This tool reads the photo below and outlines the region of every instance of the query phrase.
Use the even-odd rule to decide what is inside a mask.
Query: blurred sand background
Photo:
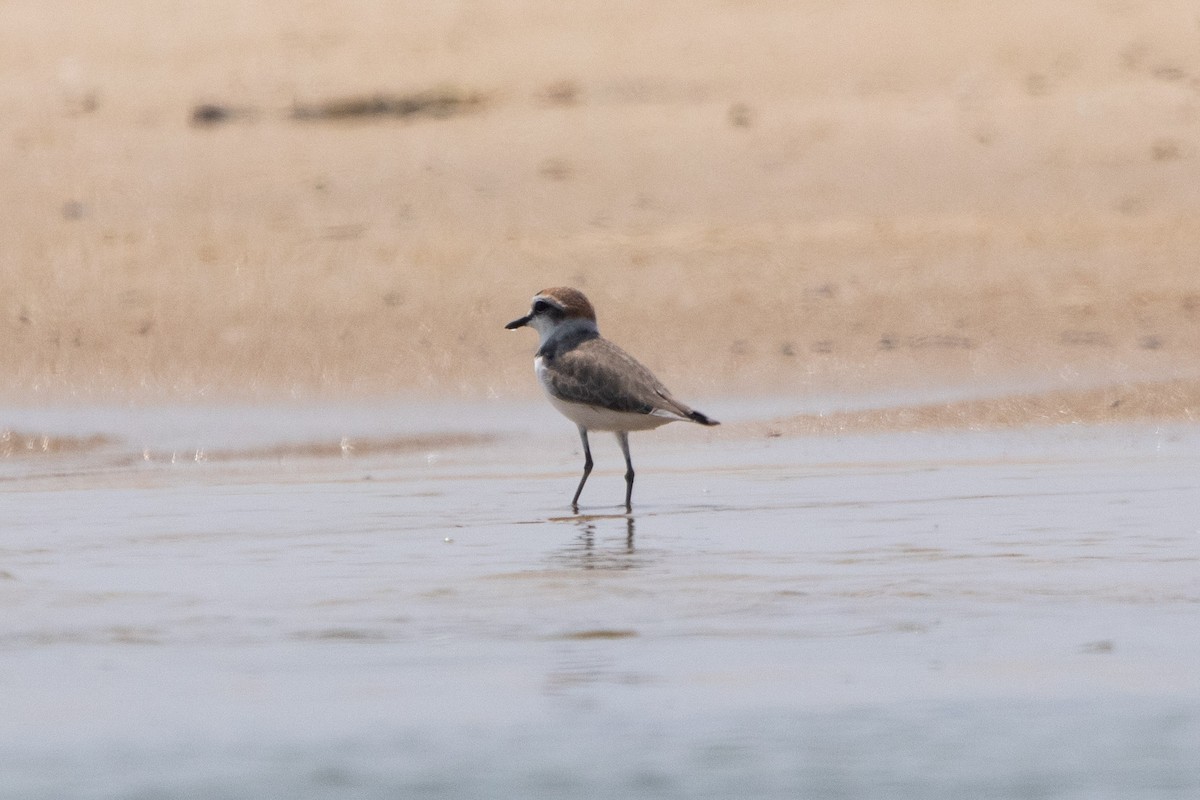
[[[501,330],[542,286],[575,284],[597,305],[602,331],[634,352],[687,399],[795,392],[860,394],[956,386],[974,394],[1033,393],[1000,409],[1035,419],[1200,415],[1200,11],[1193,3],[1152,1],[559,3],[61,2],[23,1],[0,6],[0,152],[5,168],[0,203],[0,370],[10,402],[333,399],[392,396],[533,397],[532,336]],[[444,98],[433,113],[402,114],[374,99]],[[936,411],[917,411],[876,424],[938,424]],[[985,422],[997,406],[951,410]]]

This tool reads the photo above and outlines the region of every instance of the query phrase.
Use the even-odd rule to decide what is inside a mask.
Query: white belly
[[[554,396],[550,391],[544,376],[544,367],[540,356],[535,359],[535,372],[550,403],[565,417],[586,429],[596,431],[637,431],[653,429],[678,419],[678,417],[615,411],[608,409],[578,403],[566,402]]]

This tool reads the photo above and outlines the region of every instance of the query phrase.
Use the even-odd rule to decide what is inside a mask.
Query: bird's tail
[[[710,418],[701,412],[693,410],[687,415],[690,420],[702,425],[709,426],[719,425],[720,423],[716,420]]]

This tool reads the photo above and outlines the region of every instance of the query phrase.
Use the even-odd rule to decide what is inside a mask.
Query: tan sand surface
[[[869,432],[953,428],[991,429],[1032,425],[1127,423],[1161,420],[1194,422],[1200,420],[1200,380],[1171,380],[1169,381],[1113,384],[1087,389],[1061,389],[949,401],[908,404],[900,403],[876,408],[838,411],[826,414],[805,414],[746,426],[750,430],[768,435]]]
[[[6,2],[0,32],[0,156],[7,168],[0,200],[0,364],[5,397],[16,402],[109,399],[141,401],[419,396],[533,396],[529,337],[500,330],[542,286],[571,283],[590,293],[605,333],[638,354],[683,397],[1045,382],[1068,392],[1119,385],[1121,407],[1185,417],[1194,411],[1200,326],[1200,12],[1185,2],[919,2],[483,3],[83,2],[48,4]],[[1054,397],[1026,406],[1026,417],[1056,417]],[[1096,419],[1114,398],[1102,391],[1080,418]],[[407,114],[410,97],[455,100]],[[963,406],[941,415],[992,413]]]

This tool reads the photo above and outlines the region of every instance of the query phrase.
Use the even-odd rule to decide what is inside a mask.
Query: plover
[[[535,372],[551,404],[578,427],[585,457],[583,473],[572,500],[572,507],[577,513],[579,498],[593,466],[588,437],[589,430],[614,432],[619,443],[627,465],[625,507],[631,512],[631,498],[635,473],[631,462],[628,439],[629,432],[652,429],[673,421],[689,421],[708,426],[720,424],[675,399],[660,381],[645,366],[599,334],[594,308],[582,292],[567,286],[544,289],[533,297],[530,313],[505,325],[510,330],[530,325],[539,333],[540,341],[534,361]]]

